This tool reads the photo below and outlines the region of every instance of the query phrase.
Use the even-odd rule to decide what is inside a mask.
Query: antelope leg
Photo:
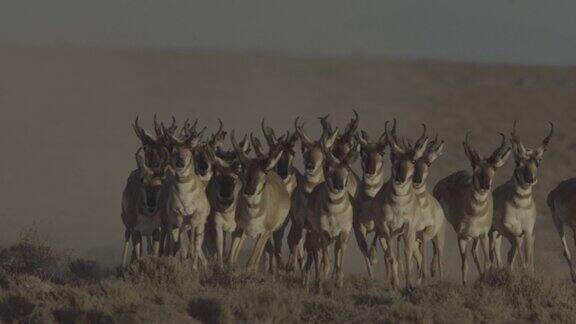
[[[128,259],[127,261],[128,256],[128,252],[130,243],[131,234],[130,230],[126,229],[124,235],[124,243],[122,257],[122,267],[124,267],[127,265]]]

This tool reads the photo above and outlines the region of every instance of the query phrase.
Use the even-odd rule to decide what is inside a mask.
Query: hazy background
[[[576,63],[576,2],[569,0],[542,1],[538,0],[441,0],[431,1],[409,0],[323,0],[309,1],[247,0],[243,1],[217,0],[192,1],[188,0],[49,0],[1,0],[0,5],[0,41],[52,44],[70,43],[102,47],[140,47],[193,50],[220,50],[287,53],[303,55],[355,55],[446,59],[453,60],[571,65]]]
[[[123,229],[120,219],[120,197],[127,175],[135,166],[133,154],[139,145],[130,125],[137,114],[148,128],[156,111],[162,117],[197,118],[212,131],[221,117],[227,127],[242,132],[258,130],[259,120],[264,117],[279,131],[293,128],[293,119],[301,114],[312,137],[320,133],[316,117],[330,112],[335,124],[343,125],[351,116],[352,107],[360,111],[361,127],[375,137],[382,133],[384,121],[397,116],[401,133],[416,136],[423,121],[447,143],[447,153],[434,165],[430,187],[440,178],[468,166],[460,145],[466,130],[473,131],[473,141],[481,152],[488,155],[499,139],[497,132],[508,133],[515,118],[519,120],[519,130],[528,146],[537,146],[547,131],[547,120],[555,121],[557,128],[535,189],[538,207],[536,266],[564,279],[569,276],[545,201],[546,194],[561,180],[574,176],[576,140],[572,134],[576,120],[576,68],[544,65],[574,65],[576,58],[576,20],[572,19],[576,3],[565,1],[546,2],[536,1],[380,1],[376,2],[266,1],[193,2],[177,1],[0,1],[0,233],[1,246],[16,241],[26,227],[38,228],[42,237],[64,250],[113,265],[119,260]],[[460,270],[452,228],[447,227],[447,269],[453,278]],[[354,238],[350,241],[349,271],[365,272]],[[511,177],[512,161],[497,174],[498,185]],[[536,63],[538,67],[503,65],[494,63]]]

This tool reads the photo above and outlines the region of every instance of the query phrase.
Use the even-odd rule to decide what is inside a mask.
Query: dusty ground
[[[96,263],[80,259],[66,260],[58,252],[41,243],[26,240],[0,251],[0,322],[51,323],[139,323],[143,322],[166,323],[233,323],[363,323],[370,322],[389,323],[408,322],[431,323],[470,323],[554,322],[573,323],[576,319],[576,301],[574,285],[566,285],[542,275],[512,274],[502,271],[495,272],[468,287],[446,282],[427,284],[411,291],[394,292],[380,282],[369,281],[365,277],[351,276],[346,279],[344,288],[336,290],[327,284],[321,293],[314,291],[308,293],[301,289],[298,278],[282,275],[273,280],[270,276],[249,274],[237,271],[191,273],[189,266],[184,266],[174,259],[144,260],[116,273],[102,269]]]
[[[130,125],[137,114],[150,126],[153,113],[158,112],[164,119],[174,114],[179,118],[199,118],[202,123],[215,129],[218,118],[222,118],[226,126],[241,132],[257,129],[259,120],[264,117],[279,130],[291,128],[295,117],[301,115],[307,122],[308,133],[319,134],[316,116],[331,113],[335,124],[343,124],[350,116],[352,107],[360,112],[362,128],[375,135],[381,133],[385,119],[397,116],[401,133],[415,135],[420,123],[425,122],[447,142],[447,153],[434,166],[432,182],[456,170],[468,167],[460,143],[466,131],[471,130],[475,144],[482,153],[493,149],[498,140],[497,131],[509,132],[514,119],[519,119],[519,130],[528,146],[537,145],[546,132],[548,119],[555,122],[557,130],[545,159],[536,192],[540,213],[537,225],[536,268],[545,276],[567,280],[568,272],[562,258],[560,245],[544,201],[546,194],[561,180],[574,175],[576,139],[571,135],[576,119],[576,69],[535,67],[489,66],[437,62],[397,61],[381,59],[327,59],[228,54],[195,54],[132,50],[98,50],[75,48],[1,46],[0,53],[0,144],[3,153],[0,162],[0,218],[0,245],[6,246],[17,241],[23,229],[33,224],[46,242],[60,250],[108,265],[117,264],[121,246],[120,197],[127,175],[134,166],[133,153],[138,146]],[[448,254],[447,269],[450,278],[456,278],[460,268],[453,238],[451,233],[447,243]],[[349,273],[365,273],[353,240],[346,268]],[[511,162],[496,175],[499,184],[511,176]]]

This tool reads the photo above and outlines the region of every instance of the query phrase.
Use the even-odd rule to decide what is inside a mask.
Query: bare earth
[[[546,194],[561,180],[574,176],[576,139],[572,133],[576,117],[576,68],[493,66],[437,62],[355,58],[345,59],[296,58],[255,55],[174,53],[145,50],[99,50],[76,48],[0,46],[0,145],[2,152],[0,163],[0,245],[5,246],[16,242],[24,229],[31,226],[37,227],[45,240],[59,249],[110,265],[118,264],[122,238],[122,227],[119,214],[121,193],[127,176],[135,165],[133,156],[138,144],[130,126],[137,114],[149,127],[155,111],[164,119],[173,114],[178,118],[199,118],[201,123],[215,129],[218,118],[222,118],[226,126],[241,132],[256,130],[262,117],[278,130],[291,129],[295,116],[303,116],[309,134],[319,134],[317,116],[330,113],[335,124],[343,125],[351,115],[352,107],[360,111],[361,127],[374,136],[382,131],[385,120],[398,117],[400,133],[415,136],[419,131],[418,125],[424,122],[447,143],[447,152],[434,166],[431,183],[454,171],[469,167],[460,145],[465,132],[471,129],[478,150],[487,154],[499,140],[497,132],[509,133],[514,119],[519,119],[519,131],[528,146],[536,146],[546,133],[548,119],[556,123],[556,132],[540,172],[536,195],[540,213],[536,233],[536,268],[546,276],[567,280],[569,273],[562,257],[560,244],[545,204]],[[460,267],[452,231],[449,227],[447,271],[450,278],[457,279]],[[346,268],[349,273],[364,273],[363,263],[353,239]],[[511,177],[512,161],[496,175],[498,184]]]

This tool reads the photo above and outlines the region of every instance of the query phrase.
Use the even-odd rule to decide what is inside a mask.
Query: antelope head
[[[211,136],[209,140],[205,142],[201,142],[194,151],[194,155],[195,169],[196,173],[200,176],[202,180],[209,181],[213,174],[212,165],[208,150],[211,149],[216,152],[220,152],[224,140],[226,136],[226,133],[223,129],[223,123],[219,118],[219,127],[217,131]]]
[[[243,193],[246,198],[250,199],[258,199],[264,188],[267,174],[275,167],[280,157],[282,152],[275,147],[270,148],[269,152],[263,154],[261,143],[253,136],[251,136],[253,149],[256,153],[256,158],[252,158],[248,157],[242,147],[237,142],[234,135],[234,131],[232,131],[230,136],[232,144],[242,168]]]
[[[537,183],[537,171],[542,161],[544,153],[547,149],[550,140],[553,134],[554,126],[550,121],[550,130],[547,136],[542,141],[541,145],[536,149],[525,148],[519,136],[516,132],[516,120],[513,126],[513,130],[511,134],[511,142],[516,164],[514,172],[514,178],[517,184],[526,189]]]
[[[325,180],[330,196],[334,199],[340,198],[348,194],[347,188],[349,176],[351,172],[351,166],[357,157],[357,149],[350,150],[349,154],[340,159],[335,156],[330,149],[323,145],[322,148],[326,157],[323,167],[324,171]]]
[[[143,151],[146,164],[156,172],[163,171],[169,161],[170,156],[166,154],[167,152],[165,143],[163,137],[159,136],[154,136],[149,133],[145,130],[139,125],[139,117],[136,117],[135,121],[132,126],[136,135],[141,141],[141,147]]]
[[[304,130],[304,124],[298,124],[299,116],[295,121],[295,132],[298,136],[301,142],[301,149],[304,161],[305,173],[308,176],[317,176],[322,170],[322,166],[325,158],[322,146],[323,144],[327,149],[331,149],[339,132],[337,131],[328,130],[325,128],[320,140],[316,141],[312,141],[307,135]]]
[[[215,174],[213,179],[216,185],[217,199],[223,207],[228,207],[232,205],[236,198],[236,191],[241,184],[242,166],[235,153],[231,154],[230,156],[224,157],[221,155],[215,153],[213,149],[209,146],[208,150],[213,166],[214,164]],[[246,152],[248,150],[246,136],[240,144],[242,151]]]
[[[414,188],[418,189],[423,187],[426,183],[429,175],[429,171],[432,164],[437,158],[443,154],[445,146],[444,141],[438,142],[437,136],[433,141],[429,142],[424,153],[416,162],[415,167],[415,171],[413,179],[413,184]]]
[[[471,164],[473,172],[472,179],[473,185],[476,191],[483,193],[490,191],[492,187],[492,183],[497,169],[504,165],[511,153],[511,148],[506,145],[506,138],[504,134],[500,133],[501,138],[501,143],[497,149],[487,158],[480,157],[476,150],[473,147],[470,142],[470,132],[468,132],[463,143],[465,153]]]
[[[396,132],[396,120],[394,119],[393,127],[390,133],[388,131],[388,122],[385,123],[385,130],[391,150],[390,156],[391,164],[391,179],[394,185],[402,187],[408,185],[412,186],[412,183],[415,172],[416,163],[424,154],[429,140],[426,134],[426,128],[423,124],[423,132],[414,145],[408,141],[403,140],[399,143]]]
[[[141,183],[140,200],[142,211],[148,214],[155,214],[158,210],[162,187],[165,176],[165,166],[156,170],[148,165],[145,158],[141,153],[146,150],[142,147],[140,147],[135,155],[140,177],[140,181]]]
[[[198,121],[197,119],[192,126],[187,120],[177,136],[175,133],[170,133],[171,163],[171,167],[175,173],[177,175],[181,177],[185,176],[189,176],[191,172],[195,171],[196,164],[194,158],[196,149],[198,148],[201,142],[201,139],[206,128],[203,129],[199,132],[195,131]]]
[[[357,136],[357,141],[360,147],[361,164],[363,172],[363,176],[367,181],[378,177],[382,172],[384,165],[384,159],[385,149],[388,144],[387,138],[384,132],[376,142],[370,142],[368,134],[364,131],[361,131]]]
[[[334,152],[335,156],[340,158],[346,156],[350,151],[352,147],[356,147],[355,143],[356,137],[356,132],[359,125],[359,115],[356,110],[353,110],[354,115],[346,127],[345,131],[340,135],[336,139],[332,148],[333,153]],[[327,116],[319,117],[323,130],[323,136],[328,136],[334,132],[332,127],[328,120],[329,115],[325,115]]]
[[[292,168],[295,155],[295,146],[298,141],[299,137],[297,133],[295,132],[291,134],[289,131],[283,136],[277,139],[272,128],[265,126],[265,123],[263,119],[262,124],[262,130],[269,147],[277,147],[282,153],[280,158],[275,168],[276,173],[284,180],[285,180],[290,176]]]

